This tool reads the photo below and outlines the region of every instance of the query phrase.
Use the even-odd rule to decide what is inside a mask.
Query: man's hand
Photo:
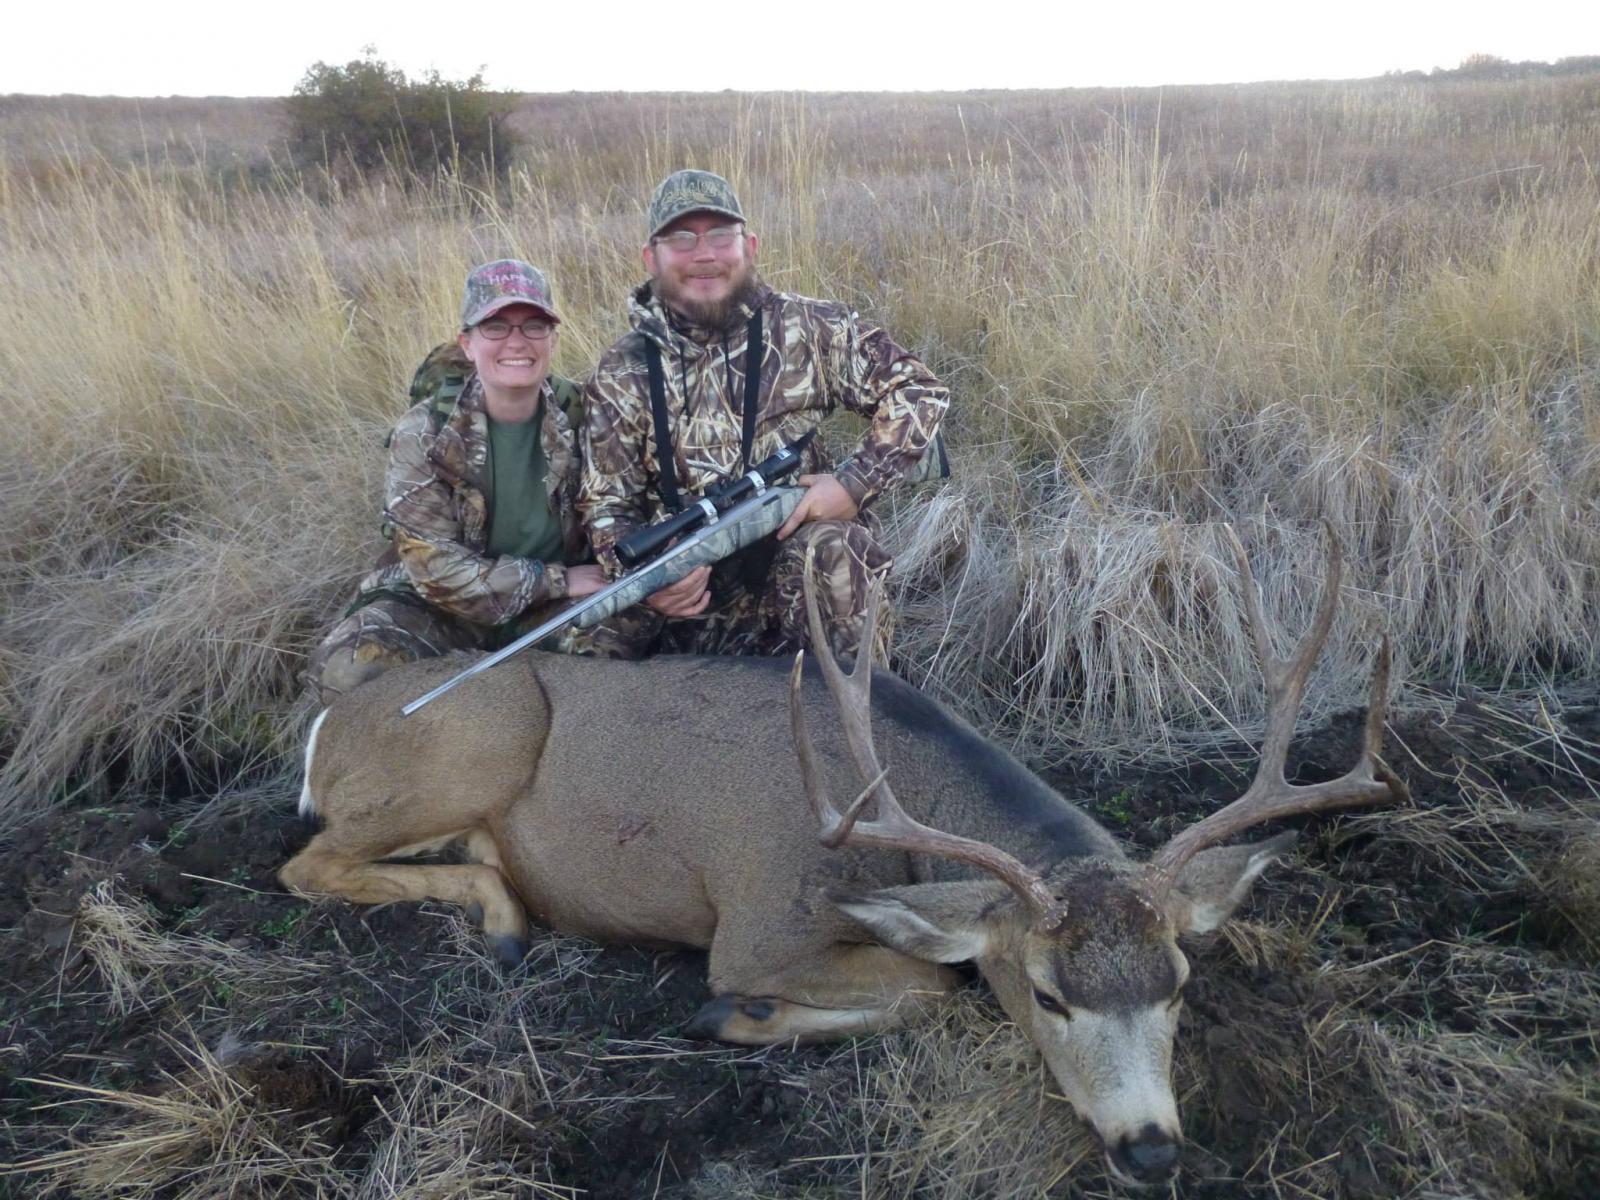
[[[595,565],[568,566],[566,573],[567,597],[574,599],[586,597],[600,590],[607,584],[600,567]]]
[[[832,474],[800,475],[798,484],[807,488],[805,494],[777,534],[779,540],[785,539],[806,522],[818,520],[851,520],[858,514],[859,507],[841,483]]]
[[[711,571],[710,565],[701,565],[677,582],[649,596],[644,603],[670,618],[683,618],[696,616],[703,612],[709,604],[710,596],[708,588]]]

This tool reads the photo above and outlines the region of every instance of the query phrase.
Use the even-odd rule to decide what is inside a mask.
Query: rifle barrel
[[[499,650],[492,653],[423,695],[403,706],[401,711],[403,716],[409,716],[430,702],[471,677],[485,671],[563,627],[592,607],[622,588],[631,579],[626,576],[586,597]]]
[[[464,681],[490,668],[575,621],[586,612],[635,582],[639,575],[688,554],[694,547],[763,506],[775,502],[784,494],[795,490],[775,487],[747,497],[720,515],[717,520],[702,526],[659,555],[589,596],[583,598],[529,632],[477,662],[402,707],[402,716],[409,716]],[[660,586],[667,586],[675,580],[668,579]]]

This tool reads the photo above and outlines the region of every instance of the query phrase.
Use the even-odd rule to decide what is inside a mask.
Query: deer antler
[[[1285,762],[1309,673],[1330,631],[1339,596],[1343,552],[1331,525],[1325,522],[1328,544],[1328,567],[1317,612],[1310,629],[1287,659],[1273,657],[1253,575],[1243,545],[1230,527],[1228,534],[1238,566],[1246,610],[1267,690],[1267,722],[1257,773],[1247,791],[1235,801],[1172,838],[1151,860],[1150,869],[1168,887],[1197,852],[1254,825],[1283,817],[1341,807],[1357,807],[1407,799],[1407,788],[1379,759],[1390,664],[1390,644],[1385,634],[1375,660],[1361,754],[1356,766],[1340,778],[1315,785],[1290,785],[1284,777]]]
[[[915,820],[900,806],[887,782],[888,769],[880,766],[871,731],[871,656],[882,584],[881,577],[872,581],[865,622],[852,672],[846,676],[835,659],[818,610],[813,579],[814,552],[808,549],[803,576],[810,639],[830,691],[838,707],[847,743],[866,786],[841,814],[825,792],[813,742],[806,727],[801,696],[804,650],[797,653],[790,678],[790,703],[792,730],[806,793],[821,828],[820,842],[831,849],[847,844],[876,846],[934,855],[967,862],[999,878],[1027,904],[1045,928],[1055,928],[1066,914],[1038,874],[1008,853],[992,845],[934,829]],[[877,817],[869,821],[859,820],[865,805],[876,795]]]

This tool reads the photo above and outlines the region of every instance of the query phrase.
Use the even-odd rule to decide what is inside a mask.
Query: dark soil
[[[39,1079],[151,1092],[191,1065],[189,1045],[208,1045],[266,1108],[322,1125],[322,1136],[353,1174],[373,1155],[373,1116],[396,1105],[396,1082],[383,1070],[470,1015],[443,990],[494,977],[487,965],[461,966],[474,953],[453,916],[440,905],[400,905],[364,910],[340,903],[311,904],[281,892],[274,873],[308,835],[287,804],[195,818],[194,797],[49,811],[22,829],[9,848],[0,890],[0,1115],[6,1124],[0,1157],[18,1163],[80,1141],[107,1114],[94,1106],[39,1107],[64,1098]],[[551,1181],[597,1197],[714,1195],[729,1163],[776,1194],[855,1194],[855,1169],[819,1116],[831,1088],[847,1088],[880,1045],[719,1052],[671,1036],[704,1001],[702,956],[613,948],[597,951],[560,939],[584,966],[556,985],[537,984],[548,955],[504,977],[505,989],[540,987],[546,1023],[531,1038],[572,1094],[596,1101],[561,1105],[561,1120],[539,1122],[549,1140],[517,1149]],[[1262,1039],[1292,1041],[1302,1016],[1336,1004],[1316,973],[1250,965],[1213,940],[1198,947],[1181,1039],[1202,1047],[1198,1105],[1184,1101],[1191,1152],[1180,1193],[1191,1198],[1272,1194],[1258,1160],[1289,1122],[1304,1124],[1309,1149],[1336,1156],[1343,1196],[1397,1195],[1407,1167],[1389,1138],[1359,1134],[1382,1120],[1382,1106],[1330,1115],[1262,1073]],[[1301,917],[1324,905],[1352,961],[1416,951],[1426,973],[1430,946],[1470,939],[1593,966],[1595,949],[1557,906],[1495,870],[1509,852],[1491,836],[1459,835],[1486,866],[1475,881],[1451,877],[1374,822],[1331,818],[1302,823],[1309,871],[1282,867],[1258,899],[1272,919]],[[203,936],[254,956],[293,953],[313,972],[268,994],[174,967],[162,987],[119,1014],[80,943],[76,920],[84,894],[112,879],[118,900],[148,905],[161,933]],[[1530,809],[1593,793],[1557,746],[1507,754],[1506,727],[1465,705],[1452,714],[1399,719],[1388,755],[1422,809],[1460,804],[1463,775],[1496,783]],[[1244,788],[1253,763],[1244,747],[1209,764],[1108,771],[1092,762],[1051,779],[1134,845],[1147,849]],[[1485,1032],[1496,1019],[1441,977],[1435,986],[1364,998],[1373,1020],[1419,1014],[1459,1033]],[[1298,743],[1291,760],[1297,782],[1335,777],[1354,759],[1359,720],[1353,715]],[[1539,1195],[1576,1198],[1600,1195],[1600,1146],[1553,1145],[1541,1174]],[[1593,1073],[1594,1033],[1533,1000],[1509,1033],[1570,1039],[1575,1069]],[[1600,712],[1574,704],[1561,717],[1574,739],[1600,742]],[[45,1196],[39,1175],[0,1176],[0,1196]],[[516,1046],[503,1054],[520,1071]]]

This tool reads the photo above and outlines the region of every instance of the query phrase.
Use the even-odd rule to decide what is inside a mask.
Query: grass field
[[[1226,758],[1259,729],[1262,700],[1221,527],[1231,523],[1247,544],[1271,614],[1288,631],[1306,623],[1326,520],[1350,551],[1342,614],[1312,685],[1308,729],[1356,705],[1379,629],[1395,639],[1398,712],[1469,747],[1414,752],[1406,766],[1426,808],[1326,827],[1302,872],[1206,959],[1220,989],[1178,1066],[1196,1141],[1228,1142],[1235,1084],[1286,1112],[1280,1132],[1238,1136],[1189,1186],[1198,1195],[1590,1195],[1597,1123],[1594,869],[1600,850],[1586,694],[1600,670],[1600,75],[1511,81],[1405,81],[1056,93],[528,97],[513,120],[528,140],[499,193],[401,175],[355,183],[282,170],[282,125],[273,102],[0,99],[0,350],[9,430],[0,453],[0,825],[61,870],[21,870],[12,888],[19,953],[46,953],[22,915],[48,898],[100,938],[70,960],[85,1010],[157,1027],[172,1047],[117,1075],[102,1031],[64,1034],[52,1057],[10,1026],[16,1067],[107,1093],[15,1151],[13,1162],[83,1150],[100,1101],[133,1123],[177,1119],[130,1096],[250,1114],[248,1153],[302,1164],[282,1195],[526,1195],[531,1177],[580,1188],[591,1075],[566,1074],[559,1120],[522,1140],[497,1127],[484,1160],[505,1182],[340,1192],[339,1179],[479,1143],[407,1069],[449,1079],[523,1115],[535,1084],[428,1065],[484,1018],[505,1055],[523,1010],[439,994],[432,1035],[380,1043],[389,1073],[360,1094],[385,1114],[347,1143],[271,1116],[257,1077],[214,1047],[226,1027],[300,1070],[364,1028],[357,1017],[271,1009],[287,971],[336,969],[324,943],[351,930],[337,909],[266,900],[238,965],[177,920],[159,888],[98,890],[139,839],[103,852],[60,831],[164,791],[156,859],[203,792],[217,821],[289,788],[305,714],[296,672],[376,549],[381,442],[420,355],[452,331],[462,273],[473,261],[510,252],[550,268],[566,321],[558,366],[579,375],[621,328],[650,185],[690,162],[736,180],[775,287],[849,300],[923,356],[953,388],[951,483],[892,501],[898,669],[1037,762],[1065,769],[1112,815],[1135,769],[1168,779],[1187,753]],[[931,1039],[875,1042],[854,1065],[819,1054],[758,1068],[780,1098],[783,1072],[811,1077],[798,1172],[731,1152],[671,1195],[1035,1195],[1046,1183],[1097,1195],[1092,1165],[1032,1148],[1040,1080],[1019,1047],[1013,1092],[964,1092],[961,1063],[1007,1031],[988,1014]],[[154,1174],[106,1177],[80,1159],[46,1161],[64,1195],[228,1195],[180,1154]],[[1229,1013],[1259,1003],[1283,1054],[1265,1077],[1220,1081],[1199,1048],[1228,1051]],[[609,1025],[557,970],[544,1019],[602,1038]],[[1364,1146],[1324,1136],[1318,1104],[1359,1114]],[[332,1065],[315,1110],[339,1111],[356,1075]],[[1133,815],[1132,838],[1189,810],[1171,797]],[[403,963],[362,961],[379,989],[397,987]],[[1023,1166],[992,1192],[983,1173],[1008,1156]],[[854,1128],[864,1149],[848,1164],[826,1156]],[[265,895],[273,862],[246,873]],[[1007,1120],[968,1126],[974,1105]],[[431,921],[430,952],[455,953]]]
[[[569,320],[559,365],[578,374],[622,328],[621,296],[638,278],[639,213],[654,177],[694,161],[738,179],[776,286],[850,299],[923,354],[955,388],[956,482],[897,510],[903,668],[1038,755],[1249,725],[1254,666],[1235,623],[1207,617],[1226,567],[1216,526],[1231,520],[1247,539],[1274,607],[1297,616],[1324,517],[1351,547],[1357,571],[1319,690],[1319,712],[1352,702],[1354,669],[1379,619],[1397,636],[1400,677],[1494,686],[1587,677],[1595,671],[1597,223],[1598,80],[1580,78],[1511,83],[1357,84],[1173,90],[1165,94],[531,99],[519,117],[531,149],[499,199],[444,182],[382,179],[321,202],[270,169],[271,110],[123,102],[7,102],[0,207],[6,278],[1,355],[15,401],[3,472],[5,800],[107,772],[142,780],[180,755],[196,763],[263,752],[292,695],[299,660],[373,550],[380,439],[419,355],[448,334],[464,266],[509,251],[551,268]]]

